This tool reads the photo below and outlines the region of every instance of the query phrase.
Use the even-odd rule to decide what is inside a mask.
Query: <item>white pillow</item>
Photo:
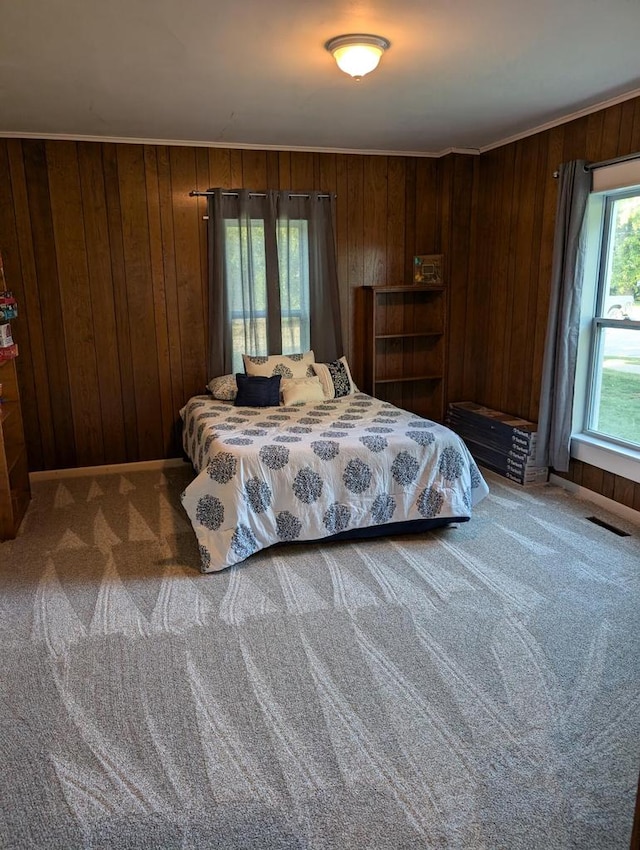
[[[283,379],[300,379],[313,376],[312,364],[316,361],[313,350],[302,353],[286,355],[281,354],[264,357],[243,355],[243,360],[246,374],[253,376],[265,376],[269,377],[280,374]]]
[[[285,406],[294,405],[325,400],[324,391],[319,378],[316,376],[307,378],[282,380],[281,387]]]
[[[234,374],[230,374],[214,378],[206,385],[213,397],[219,400],[231,401],[235,399],[238,391],[236,379]]]
[[[325,398],[328,399],[347,396],[358,392],[358,388],[354,384],[346,357],[343,356],[338,360],[328,363],[314,363],[312,367],[319,378],[323,388]]]

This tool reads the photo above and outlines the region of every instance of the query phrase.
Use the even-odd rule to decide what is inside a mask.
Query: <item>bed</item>
[[[192,397],[181,411],[184,448],[197,474],[182,494],[182,501],[199,543],[202,572],[216,572],[244,560],[257,551],[278,543],[412,531],[469,519],[474,506],[488,493],[488,487],[460,437],[447,428],[357,391],[343,397],[292,405],[257,408],[238,406],[205,395]]]

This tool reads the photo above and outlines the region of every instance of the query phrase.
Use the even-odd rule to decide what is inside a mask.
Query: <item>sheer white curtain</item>
[[[259,355],[301,352],[313,347],[317,360],[331,360],[343,355],[333,227],[333,198],[314,192],[302,195],[283,192],[254,193],[248,190],[227,190],[213,189],[209,200],[209,377],[242,370],[241,354]]]

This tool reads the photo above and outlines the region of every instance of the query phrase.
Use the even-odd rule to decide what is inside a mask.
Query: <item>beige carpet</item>
[[[222,574],[200,575],[196,542],[178,501],[190,474],[186,468],[160,473],[113,474],[38,484],[20,538],[0,545],[0,845],[4,848],[225,848],[344,850],[368,848],[465,848],[495,850],[628,848],[639,762],[640,529],[623,539],[585,520],[598,510],[549,485],[524,490],[488,474],[491,496],[478,506],[471,523],[427,535],[327,545],[305,544],[269,550]]]

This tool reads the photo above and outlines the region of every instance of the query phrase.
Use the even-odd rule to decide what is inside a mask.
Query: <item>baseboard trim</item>
[[[180,467],[184,466],[186,462],[179,458],[166,459],[83,467],[37,471],[29,474],[30,482],[34,483],[57,479],[72,478],[118,473],[125,474],[135,472],[161,471],[165,469]]]
[[[551,473],[549,477],[549,483],[559,486],[580,498],[594,503],[610,512],[640,526],[640,512],[629,507],[568,480]]]

